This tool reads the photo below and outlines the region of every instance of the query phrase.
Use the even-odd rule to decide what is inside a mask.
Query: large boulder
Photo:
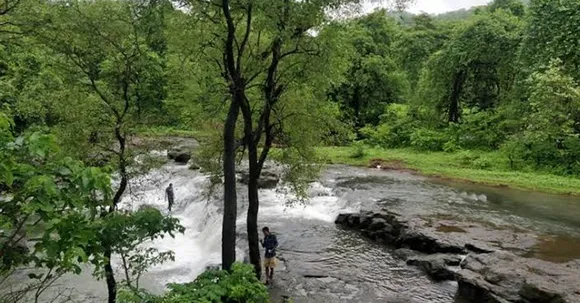
[[[198,149],[199,144],[196,140],[184,138],[176,138],[176,141],[171,143],[167,142],[162,145],[170,144],[171,148],[168,150],[167,155],[169,159],[173,160],[178,163],[183,164],[187,164],[192,157],[192,153],[197,147]]]
[[[356,214],[350,214],[347,219],[347,225],[352,228],[359,227],[360,221],[360,215]]]
[[[172,150],[167,153],[169,159],[173,160],[178,163],[182,164],[186,164],[191,158],[192,157],[190,152],[185,151],[181,150]]]
[[[340,225],[346,225],[347,223],[348,217],[351,215],[349,214],[339,214],[335,220],[335,224]]]
[[[263,189],[271,189],[276,188],[280,180],[280,176],[274,172],[268,171],[263,171],[260,176],[258,180],[258,188]],[[239,182],[247,185],[249,182],[249,173],[245,171],[241,171],[240,174]]]
[[[469,255],[462,264],[462,269],[455,274],[459,287],[457,296],[459,300],[477,303],[502,302],[551,303],[580,302],[580,276],[576,268],[571,268],[561,264],[557,264],[535,259],[527,259],[505,252],[499,252]]]

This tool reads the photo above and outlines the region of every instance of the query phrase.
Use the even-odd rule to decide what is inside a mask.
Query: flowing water
[[[456,217],[501,226],[507,225],[541,234],[541,241],[529,255],[555,261],[565,261],[580,257],[580,200],[573,198],[427,179],[402,172],[357,168],[345,166],[329,166],[318,181],[311,185],[309,201],[305,204],[286,206],[292,197],[285,195],[283,188],[260,191],[259,226],[268,226],[278,237],[281,263],[276,277],[280,284],[275,293],[293,295],[300,302],[452,302],[457,287],[455,282],[434,283],[418,270],[393,257],[392,250],[369,242],[355,233],[336,228],[333,222],[338,213],[383,208],[420,216],[452,215]],[[141,286],[161,293],[167,283],[191,281],[208,266],[220,264],[221,232],[220,188],[208,193],[208,177],[185,166],[168,164],[132,181],[129,188],[130,192],[123,200],[123,207],[136,210],[143,205],[149,205],[165,210],[164,189],[173,182],[176,200],[172,214],[187,228],[185,234],[157,240],[146,245],[175,252],[175,261],[152,267],[144,278]],[[96,282],[84,273],[82,277],[67,277],[59,283],[75,290],[73,297],[84,303],[92,297],[94,302],[103,302],[105,293],[104,282]],[[245,208],[247,201],[244,189],[243,185],[239,188],[238,237],[238,260],[245,257]]]

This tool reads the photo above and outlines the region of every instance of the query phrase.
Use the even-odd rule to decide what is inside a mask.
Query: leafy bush
[[[455,157],[457,163],[463,166],[469,166],[480,157],[479,155],[471,151],[465,150],[457,153]]]
[[[479,157],[472,163],[472,167],[479,169],[488,169],[492,167],[493,165],[492,160],[486,157]]]
[[[428,151],[443,151],[444,146],[448,139],[447,135],[443,132],[438,131],[424,128],[418,128],[412,133],[411,138],[411,146],[419,150]]]
[[[414,120],[409,115],[409,109],[407,105],[399,104],[391,104],[386,107],[385,112],[381,117],[381,124],[375,127],[371,126],[367,126],[359,130],[361,136],[367,144],[374,146],[397,148],[398,147],[405,147],[409,146],[411,133],[413,132],[414,127]]]
[[[164,303],[188,303],[192,302],[207,303],[235,302],[242,303],[263,303],[268,302],[268,295],[267,288],[256,278],[253,267],[249,265],[239,263],[235,263],[231,273],[221,270],[217,271],[213,270],[204,272],[194,282],[183,284],[170,284],[170,292],[155,302]]]
[[[349,156],[351,158],[355,159],[359,159],[363,158],[366,154],[365,146],[363,141],[358,141],[353,145],[353,149]]]

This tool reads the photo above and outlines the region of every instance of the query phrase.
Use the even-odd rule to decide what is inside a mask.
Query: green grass
[[[510,170],[506,159],[496,152],[480,152],[466,151],[454,153],[434,152],[420,152],[410,149],[386,149],[346,147],[318,147],[317,151],[320,157],[328,163],[339,164],[345,164],[357,166],[368,166],[371,159],[379,158],[388,161],[401,161],[405,168],[411,169],[422,175],[434,177],[440,177],[485,184],[493,186],[506,186],[513,188],[559,194],[580,195],[580,178],[560,176],[543,172],[519,171]]]

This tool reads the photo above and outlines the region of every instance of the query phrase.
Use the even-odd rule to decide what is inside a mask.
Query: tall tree
[[[214,24],[213,35],[205,44],[213,47],[214,53],[210,56],[227,83],[228,89],[229,101],[223,136],[224,216],[222,244],[222,266],[228,270],[235,259],[235,221],[237,204],[235,192],[234,159],[236,150],[243,147],[247,151],[250,165],[248,192],[249,197],[248,218],[248,238],[250,250],[250,258],[256,269],[257,275],[261,273],[258,241],[257,216],[259,207],[258,192],[258,178],[272,146],[277,139],[287,145],[300,141],[295,137],[289,138],[292,133],[284,125],[299,115],[296,109],[302,111],[307,107],[298,100],[300,94],[307,96],[312,93],[309,89],[299,90],[300,79],[312,79],[299,69],[310,71],[312,66],[321,67],[312,59],[320,56],[320,45],[312,31],[319,31],[328,19],[328,10],[343,8],[351,4],[357,4],[361,1],[332,0],[316,2],[283,1],[274,3],[270,1],[249,0],[239,1],[194,1],[193,4],[198,5],[193,18],[204,18]],[[241,111],[243,119],[242,139],[237,140],[235,128],[237,117]],[[258,146],[263,147],[260,154]]]
[[[159,98],[158,92],[149,88],[156,83],[157,73],[164,68],[159,56],[163,50],[152,36],[153,32],[146,28],[152,24],[146,19],[150,17],[149,7],[133,2],[93,1],[70,1],[65,3],[49,3],[44,7],[53,22],[46,27],[37,31],[37,37],[53,50],[56,62],[62,69],[62,77],[69,88],[82,91],[84,95],[81,101],[88,105],[92,119],[83,120],[86,124],[81,128],[86,131],[81,135],[82,141],[90,142],[103,152],[110,155],[119,179],[110,204],[101,210],[100,216],[112,229],[144,221],[135,220],[119,212],[119,204],[126,191],[130,176],[130,167],[133,156],[129,143],[129,138],[143,105],[142,100]],[[99,243],[105,261],[103,265],[104,275],[108,289],[108,302],[115,302],[117,295],[117,284],[111,262],[112,253],[125,251],[122,246],[136,247],[134,242],[139,240],[124,242],[125,238],[119,238],[120,233],[108,231],[100,234]],[[161,220],[149,227],[154,229],[145,234],[151,239],[162,233],[177,230],[178,226],[167,217],[168,222]]]
[[[464,25],[457,28],[454,37],[438,52],[431,57],[423,73],[420,86],[419,99],[433,100],[439,113],[445,113],[447,122],[459,122],[461,117],[462,103],[469,108],[488,109],[497,105],[502,95],[506,95],[513,87],[516,71],[513,62],[517,57],[516,51],[521,39],[520,33],[521,21],[516,17],[508,13],[500,11],[492,14],[484,13],[477,15]]]
[[[362,17],[350,23],[346,28],[351,38],[349,45],[353,50],[350,68],[346,74],[345,81],[336,87],[331,93],[332,98],[340,103],[344,111],[348,113],[348,118],[357,130],[368,124],[377,125],[386,105],[390,103],[402,102],[405,92],[406,78],[400,71],[394,60],[392,49],[392,43],[398,35],[398,28],[393,19],[387,17],[386,12],[381,10],[367,16]]]

